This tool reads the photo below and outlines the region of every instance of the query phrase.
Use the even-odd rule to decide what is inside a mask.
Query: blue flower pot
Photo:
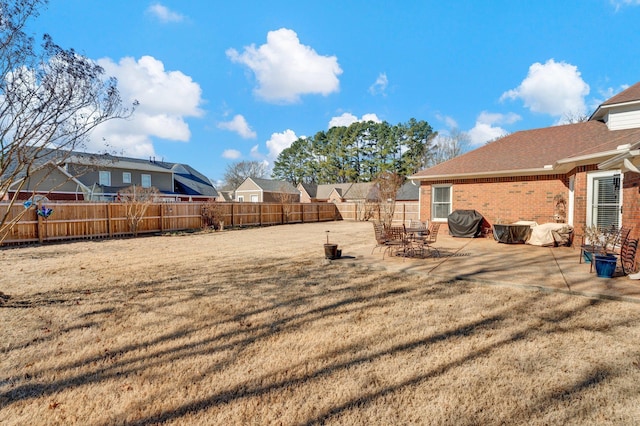
[[[617,263],[617,257],[614,255],[596,255],[595,262],[596,271],[598,277],[605,278],[612,278],[615,272]]]
[[[584,253],[583,251],[583,258],[584,262],[588,264],[591,263],[592,259],[592,253],[590,252],[585,251]]]

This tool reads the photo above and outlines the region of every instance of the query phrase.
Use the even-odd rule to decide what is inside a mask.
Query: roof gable
[[[603,106],[638,101],[640,101],[640,81],[621,92],[615,95],[602,103]]]
[[[299,194],[299,190],[294,187],[290,182],[284,181],[266,179],[262,178],[249,177],[235,190],[261,190],[265,192],[288,193]]]

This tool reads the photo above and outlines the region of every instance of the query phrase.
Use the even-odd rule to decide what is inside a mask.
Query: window
[[[451,185],[443,185],[437,186],[433,185],[432,188],[432,220],[440,221],[447,220],[448,215],[451,213]]]
[[[131,173],[129,172],[123,172],[122,177],[122,182],[126,184],[130,184],[131,182]]]
[[[258,199],[258,195],[251,195],[251,202],[256,202],[260,201]]]
[[[111,186],[111,172],[109,171],[99,171],[99,184],[105,186]]]
[[[151,186],[151,175],[149,174],[142,174],[141,177],[141,186],[144,188],[150,188]]]
[[[238,202],[244,202],[244,196],[238,196],[237,198]]]

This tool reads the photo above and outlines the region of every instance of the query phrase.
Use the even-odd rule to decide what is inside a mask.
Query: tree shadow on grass
[[[299,272],[291,272],[290,263],[269,262],[273,272],[264,276],[264,264],[246,269],[247,278],[237,282],[230,296],[256,297],[256,306],[239,312],[229,307],[204,318],[201,324],[192,323],[157,335],[150,335],[139,341],[110,347],[108,351],[94,356],[86,356],[54,367],[59,380],[39,381],[38,377],[52,376],[48,369],[30,370],[33,379],[26,379],[0,394],[1,405],[5,407],[17,402],[38,398],[140,372],[194,357],[219,353],[220,357],[197,374],[206,374],[223,371],[234,365],[238,353],[261,342],[266,342],[281,334],[292,333],[328,319],[340,322],[350,315],[383,307],[399,300],[422,300],[453,301],[460,286],[448,283],[416,285],[403,283],[402,277],[395,277],[390,284],[380,285],[380,276],[372,276],[357,284],[352,284],[348,273],[323,270],[314,271],[325,276],[311,278],[317,283],[312,293],[307,290],[309,263],[299,263]],[[225,390],[212,393],[132,422],[125,412],[113,419],[119,423],[148,425],[165,422],[248,398],[260,398],[272,392],[295,388],[352,371],[355,367],[383,360],[450,341],[462,341],[502,327],[507,320],[531,309],[532,305],[547,297],[544,293],[532,292],[512,302],[492,305],[483,319],[472,321],[463,321],[456,327],[439,326],[437,331],[423,338],[411,339],[363,354],[360,348],[375,345],[377,336],[334,345],[331,350],[309,356],[270,372],[227,385]],[[324,423],[341,415],[375,403],[386,396],[445,375],[453,369],[490,355],[499,349],[536,336],[543,332],[571,332],[571,327],[562,327],[564,322],[605,302],[586,300],[574,309],[563,306],[564,299],[560,299],[537,315],[544,330],[532,327],[515,329],[506,337],[468,351],[426,371],[392,385],[363,390],[357,397],[333,403],[303,421],[309,424]],[[112,300],[116,305],[120,303],[135,304],[158,312],[157,324],[171,319],[168,307],[209,298],[214,302],[225,282],[233,278],[230,272],[222,272],[211,286],[202,285],[202,277],[195,271],[180,282],[145,281]],[[110,294],[106,287],[101,293],[93,292],[82,300],[91,306],[79,318],[90,318],[97,323],[86,323],[90,326],[105,326],[98,323],[118,313],[121,307],[104,307],[101,297]],[[587,385],[567,384],[565,391],[547,397],[552,400],[581,392]],[[279,275],[285,266],[295,291],[287,290],[278,285]],[[627,322],[609,322],[608,327],[624,327]],[[363,278],[365,273],[355,270],[349,272]],[[585,378],[585,382],[597,386],[600,382]],[[75,290],[66,295],[71,300],[76,294]],[[321,364],[309,370],[303,366]],[[149,395],[149,404],[158,395]],[[135,311],[128,310],[124,315],[134,315]],[[84,366],[85,372],[75,373]]]

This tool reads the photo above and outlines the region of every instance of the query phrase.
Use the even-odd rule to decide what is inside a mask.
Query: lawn
[[[345,244],[374,247],[371,225],[345,223],[294,225],[237,231],[105,241],[88,241],[0,250],[0,321],[3,327],[0,348],[0,422],[4,425],[46,424],[139,425],[166,424],[452,424],[639,424],[640,416],[640,304],[601,300],[501,286],[491,286],[373,270],[354,261],[326,264],[320,257],[327,227]]]

